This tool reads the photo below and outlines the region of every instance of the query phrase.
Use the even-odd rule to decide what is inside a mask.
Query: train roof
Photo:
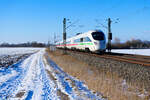
[[[100,30],[90,30],[90,31],[76,35],[72,37],[67,39],[66,42],[71,40],[74,39],[78,39],[76,38],[87,36],[87,35],[92,33],[93,32],[103,32]],[[58,41],[60,42],[56,42],[58,43],[62,43],[64,41]]]
[[[77,39],[75,38],[83,37],[87,35],[92,33],[93,32],[103,32],[100,30],[90,30],[90,31],[83,33],[82,33],[78,35],[76,35],[72,37],[67,39],[68,41],[72,39]]]

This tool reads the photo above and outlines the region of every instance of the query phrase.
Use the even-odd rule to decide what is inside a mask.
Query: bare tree
[[[114,41],[116,44],[120,44],[120,39],[116,37],[115,36]]]

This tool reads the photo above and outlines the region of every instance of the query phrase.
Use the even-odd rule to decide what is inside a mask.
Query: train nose
[[[100,49],[100,42],[99,41],[95,41],[94,44],[96,49]]]
[[[98,42],[94,42],[94,43],[97,47],[99,44]]]
[[[94,42],[94,43],[97,50],[104,50],[106,48],[105,41],[98,41]]]
[[[106,49],[106,43],[103,39],[103,41],[100,41],[99,45],[100,43],[100,49]]]

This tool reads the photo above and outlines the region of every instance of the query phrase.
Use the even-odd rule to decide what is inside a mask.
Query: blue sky
[[[107,25],[107,18],[111,18],[113,20],[112,27],[113,38],[120,38],[122,42],[132,39],[150,40],[150,0],[0,0],[0,43],[6,42],[13,43],[19,43],[31,41],[45,42],[45,43],[49,40],[53,41],[54,33],[55,33],[58,39],[62,39],[62,22],[64,17],[70,20],[72,23],[78,20],[78,21],[75,25],[75,27],[71,27],[67,29],[67,34],[69,38],[79,32],[85,32],[89,30],[97,29],[101,29],[107,36],[107,29],[100,24]],[[114,23],[118,17],[119,19],[118,23]],[[67,24],[69,26],[69,20]]]

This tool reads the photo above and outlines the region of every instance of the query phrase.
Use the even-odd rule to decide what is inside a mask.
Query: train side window
[[[83,42],[91,42],[91,39],[89,37],[85,37],[83,40]]]
[[[76,39],[75,41],[74,39],[74,43],[76,43],[80,42],[80,39]]]

